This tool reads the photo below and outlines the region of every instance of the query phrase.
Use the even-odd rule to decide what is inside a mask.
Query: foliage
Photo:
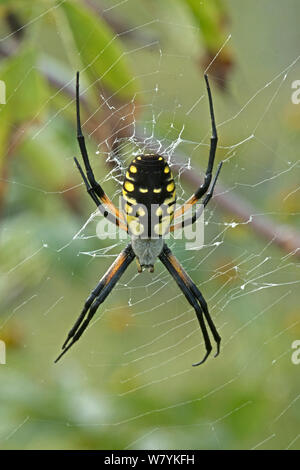
[[[206,161],[209,123],[207,103],[199,101],[205,92],[202,72],[233,31],[233,45],[228,42],[211,77],[227,86],[213,87],[218,125],[239,113],[229,126],[220,125],[219,159],[226,158],[221,177],[231,191],[256,205],[258,214],[272,212],[276,221],[296,225],[298,177],[296,171],[282,171],[283,162],[294,161],[299,138],[295,130],[300,117],[289,102],[289,89],[271,101],[275,90],[269,87],[241,112],[250,98],[297,54],[297,15],[285,21],[286,40],[270,52],[269,35],[275,42],[285,9],[281,1],[272,2],[272,13],[267,6],[233,0],[229,2],[182,0],[161,2],[134,0],[112,9],[110,1],[66,1],[34,0],[30,2],[0,0],[0,20],[3,32],[0,44],[0,77],[7,85],[7,104],[0,106],[0,208],[1,212],[0,253],[0,336],[8,345],[7,366],[0,365],[0,448],[41,448],[100,449],[133,447],[164,448],[250,448],[274,432],[275,437],[264,445],[281,449],[293,441],[299,430],[299,406],[289,408],[277,422],[272,422],[298,394],[297,369],[290,361],[290,345],[299,332],[298,301],[294,294],[297,265],[271,244],[267,245],[251,231],[251,224],[231,225],[235,217],[212,208],[206,235],[209,241],[222,235],[217,251],[210,245],[200,252],[186,253],[182,243],[176,244],[176,253],[215,308],[213,312],[226,345],[217,361],[212,359],[201,369],[189,367],[203,350],[195,319],[171,282],[157,288],[155,277],[139,279],[131,271],[109,299],[92,327],[65,361],[55,367],[52,362],[83,301],[121,247],[96,238],[94,223],[85,238],[75,237],[93,210],[72,161],[77,152],[74,92],[76,70],[80,69],[83,126],[96,174],[109,194],[116,197],[120,175],[110,163],[113,158],[122,158],[105,137],[123,132],[128,116],[134,116],[142,132],[151,136],[155,119],[155,136],[174,142],[185,123],[181,152],[197,166]],[[127,352],[145,343],[150,347],[133,360]],[[164,321],[173,322],[169,334],[156,343]],[[257,127],[257,137],[244,146],[234,145],[243,141]],[[20,27],[11,31],[7,17],[9,13]],[[256,34],[251,34],[256,17],[263,18]],[[254,265],[238,261],[244,252]],[[270,262],[271,279],[265,274],[264,263]],[[253,269],[261,284],[251,284]],[[264,120],[270,102],[274,114]],[[98,258],[90,255],[97,249],[103,250]],[[191,144],[202,141],[190,155]],[[236,64],[235,74],[230,76],[232,64]],[[280,296],[284,300],[270,308]],[[149,92],[153,96],[149,112]],[[194,188],[182,188],[189,194]]]

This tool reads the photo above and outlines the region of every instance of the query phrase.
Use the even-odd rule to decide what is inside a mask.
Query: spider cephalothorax
[[[207,205],[212,196],[222,164],[221,161],[212,182],[212,174],[217,144],[217,135],[211,93],[207,76],[205,78],[208,93],[212,130],[211,142],[208,162],[204,182],[182,207],[175,209],[176,197],[175,183],[170,167],[163,156],[155,154],[144,154],[136,156],[131,162],[126,173],[122,190],[124,202],[122,211],[118,210],[107,196],[95,178],[89,160],[84,137],[81,131],[79,97],[79,72],[77,72],[76,93],[77,127],[77,137],[86,172],[82,168],[77,159],[74,159],[89,194],[103,215],[129,234],[131,241],[118,257],[89,296],[78,319],[70,331],[59,355],[55,362],[59,360],[81,336],[94,316],[98,308],[112,290],[119,279],[131,262],[136,258],[139,273],[144,268],[148,268],[152,272],[154,268],[154,263],[158,259],[163,263],[195,311],[204,338],[206,353],[203,359],[194,365],[202,364],[206,360],[212,349],[206,323],[217,345],[217,356],[219,352],[221,339],[210,316],[206,302],[200,291],[179,263],[164,241],[163,237],[168,231],[172,232],[187,225],[194,223],[202,212],[196,211],[190,219],[174,222],[205,195],[201,202],[203,208]]]

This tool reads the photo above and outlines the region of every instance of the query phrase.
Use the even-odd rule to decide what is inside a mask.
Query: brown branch
[[[239,221],[248,222],[251,229],[258,235],[268,241],[271,241],[285,252],[293,254],[300,259],[300,236],[299,232],[290,226],[274,222],[271,218],[265,215],[256,215],[258,211],[255,207],[238,195],[233,194],[225,185],[218,183],[215,191],[214,200],[221,209],[237,217]],[[182,172],[184,166],[184,162],[176,158],[176,162],[174,166],[176,172],[182,171],[181,178],[185,183],[194,188],[199,187],[203,180],[199,175],[199,171],[197,168],[192,171],[186,170]]]

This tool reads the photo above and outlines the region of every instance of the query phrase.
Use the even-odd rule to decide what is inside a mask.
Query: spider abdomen
[[[132,160],[127,170],[123,185],[124,210],[128,227],[131,234],[145,238],[152,238],[164,235],[167,231],[173,219],[176,197],[175,184],[172,173],[168,164],[162,156],[154,154],[148,155],[141,155]]]

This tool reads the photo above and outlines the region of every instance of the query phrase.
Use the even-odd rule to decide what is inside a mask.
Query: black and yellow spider
[[[203,334],[206,350],[204,358],[193,366],[201,365],[210,354],[212,347],[205,320],[217,345],[216,357],[219,353],[221,338],[212,320],[204,297],[164,242],[163,235],[168,231],[173,231],[195,222],[202,211],[196,211],[191,218],[175,223],[176,218],[181,216],[203,196],[202,207],[207,205],[212,196],[222,163],[218,166],[216,174],[211,184],[213,168],[218,138],[216,129],[211,92],[207,75],[205,77],[208,95],[212,130],[212,134],[208,162],[204,182],[182,207],[175,210],[176,194],[175,185],[171,170],[163,156],[155,154],[143,154],[134,158],[130,164],[123,183],[123,210],[118,210],[107,196],[102,188],[95,179],[89,160],[84,137],[81,130],[79,92],[79,73],[77,71],[76,89],[77,137],[86,172],[86,175],[75,157],[74,159],[89,194],[102,214],[130,235],[131,241],[118,257],[99,282],[86,301],[79,317],[69,333],[56,362],[62,357],[81,336],[90,323],[98,308],[104,301],[131,262],[136,258],[139,273],[145,268],[153,272],[155,262],[158,257],[172,276],[195,311]]]

